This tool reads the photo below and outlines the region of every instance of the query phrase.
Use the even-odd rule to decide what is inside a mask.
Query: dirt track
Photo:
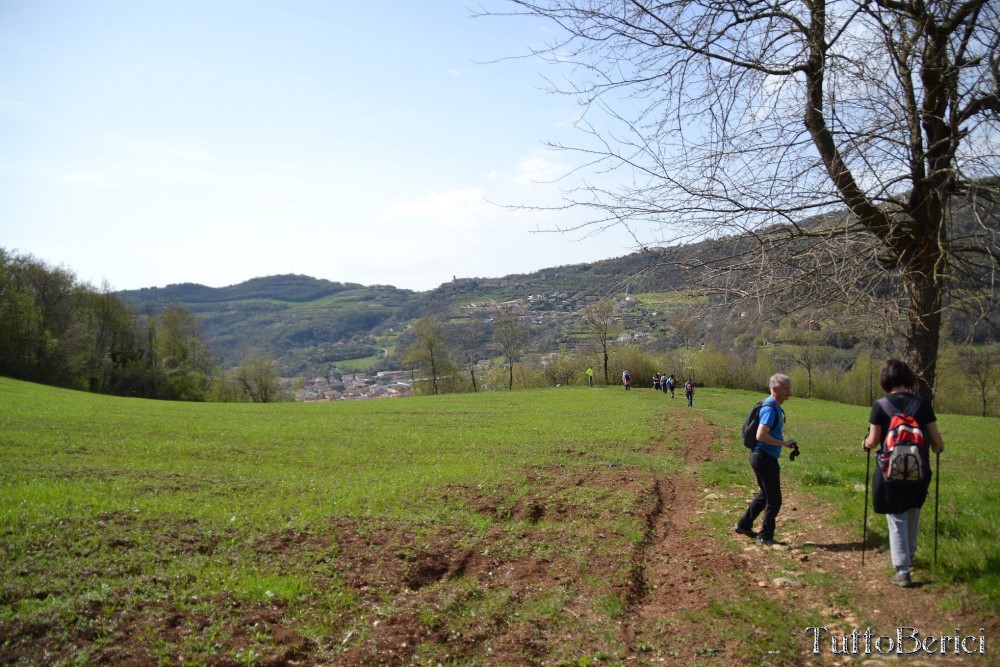
[[[721,595],[742,596],[752,587],[787,608],[815,610],[825,631],[789,627],[789,632],[800,636],[801,653],[788,662],[805,665],[842,664],[860,660],[901,659],[912,664],[999,664],[993,650],[984,655],[954,654],[954,642],[947,643],[947,656],[931,645],[934,655],[893,656],[886,640],[879,645],[886,655],[882,655],[873,644],[879,635],[896,636],[897,628],[914,628],[922,635],[950,633],[960,628],[962,637],[985,637],[988,650],[991,638],[997,638],[1000,623],[964,608],[942,609],[940,591],[934,587],[931,574],[915,572],[915,586],[906,590],[889,584],[889,558],[886,548],[868,549],[862,567],[860,539],[825,526],[829,509],[802,494],[792,494],[785,502],[778,524],[792,525],[795,532],[786,536],[788,547],[760,547],[742,536],[703,535],[692,512],[653,511],[650,515],[651,531],[643,552],[642,594],[636,597],[627,636],[632,647],[636,639],[656,628],[656,621],[682,608],[699,609]],[[717,493],[704,488],[696,476],[679,475],[654,481],[655,507],[707,508],[730,514],[734,524],[751,493]],[[720,665],[745,664],[729,633],[701,625],[673,627],[672,631],[718,649],[706,662]],[[712,461],[710,428],[693,415],[679,439],[684,445],[684,461],[690,465]],[[799,583],[800,575],[832,575],[837,589]],[[721,539],[734,539],[746,544],[741,555],[735,557],[722,546]],[[677,655],[672,662],[689,665],[691,656]],[[754,664],[773,664],[766,655],[758,657]],[[975,652],[980,644],[971,638],[965,646]],[[907,638],[905,651],[913,650],[913,640]],[[779,578],[766,574],[779,570],[785,573]],[[867,647],[863,633],[872,631]],[[839,637],[836,650],[832,645],[833,636]],[[884,520],[881,516],[871,515],[870,521]],[[857,640],[850,635],[856,628],[860,636]],[[820,638],[817,656],[814,640]],[[752,482],[748,465],[748,485]]]

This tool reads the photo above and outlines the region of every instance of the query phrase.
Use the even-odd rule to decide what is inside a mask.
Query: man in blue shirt
[[[780,373],[772,376],[769,383],[770,395],[763,403],[759,413],[759,424],[756,435],[757,441],[750,453],[749,458],[760,490],[751,501],[745,513],[733,529],[735,533],[757,538],[757,543],[763,545],[776,545],[785,544],[774,539],[776,517],[781,508],[780,467],[778,461],[783,447],[792,449],[797,445],[795,440],[786,441],[783,436],[784,415],[780,406],[791,394],[791,381],[788,376]],[[763,524],[759,533],[755,532],[752,527],[757,516],[764,512]]]

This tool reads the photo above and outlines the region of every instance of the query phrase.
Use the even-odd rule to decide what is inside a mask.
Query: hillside
[[[152,287],[120,293],[129,296],[130,300],[142,303],[151,302],[159,304],[176,301],[188,304],[233,302],[246,300],[265,299],[273,299],[294,302],[304,302],[313,301],[342,292],[363,287],[358,284],[333,282],[300,275],[287,274],[252,279],[233,286],[214,288],[192,283],[176,284],[161,288]]]
[[[399,316],[415,297],[415,293],[388,286],[367,286],[338,283],[298,275],[280,275],[257,278],[231,287],[215,288],[192,284],[173,285],[117,293],[125,303],[140,312],[157,312],[172,301],[188,308],[200,321],[207,340],[227,364],[236,363],[241,347],[260,348],[277,357],[288,373],[302,370],[309,365],[367,356],[373,352],[371,336]]]
[[[261,348],[276,357],[285,375],[309,375],[319,365],[387,353],[385,342],[376,338],[403,330],[408,322],[430,312],[446,320],[467,320],[484,304],[518,301],[527,307],[538,330],[531,352],[547,352],[573,340],[571,329],[581,308],[610,293],[668,292],[684,286],[683,274],[662,267],[664,251],[657,250],[593,263],[562,266],[496,278],[460,278],[425,293],[385,286],[370,286],[335,282],[299,275],[280,275],[256,278],[237,285],[219,288],[187,283],[117,292],[123,301],[138,312],[157,312],[172,301],[182,304],[198,317],[207,339],[226,364],[235,364],[243,347]],[[478,353],[483,358],[490,356],[488,341],[483,341]]]

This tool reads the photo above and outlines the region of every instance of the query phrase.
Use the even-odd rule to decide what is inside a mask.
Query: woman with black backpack
[[[888,359],[880,372],[880,385],[888,395],[876,401],[872,408],[868,434],[861,444],[866,452],[878,446],[877,463],[872,480],[873,511],[887,515],[890,550],[895,572],[891,583],[904,587],[912,585],[911,570],[916,549],[920,510],[926,499],[931,478],[928,444],[939,454],[944,450],[944,444],[936,423],[936,416],[930,403],[910,392],[915,384],[915,376],[905,363],[897,359]]]

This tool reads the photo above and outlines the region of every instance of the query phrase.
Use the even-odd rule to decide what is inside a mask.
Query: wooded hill
[[[301,275],[280,275],[256,278],[234,286],[215,288],[190,283],[117,292],[122,301],[138,312],[154,314],[170,303],[179,303],[191,311],[203,326],[205,337],[227,365],[235,365],[243,349],[256,348],[276,357],[284,375],[308,375],[319,366],[381,353],[387,367],[396,363],[389,349],[410,322],[429,312],[446,321],[470,321],[488,319],[487,305],[515,301],[525,307],[535,328],[527,352],[546,353],[578,339],[579,310],[605,296],[615,294],[670,293],[684,288],[683,272],[663,266],[664,253],[677,253],[676,249],[645,252],[588,264],[570,265],[496,278],[460,278],[423,293],[389,286],[333,282]],[[492,358],[488,331],[482,333],[478,353],[481,358]]]

